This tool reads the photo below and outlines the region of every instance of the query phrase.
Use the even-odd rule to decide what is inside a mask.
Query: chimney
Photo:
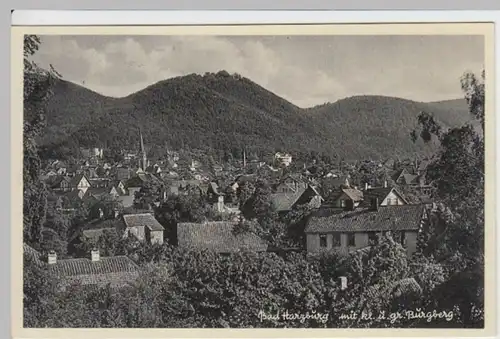
[[[343,276],[342,276],[338,279],[340,280],[341,290],[343,290],[347,289],[347,277]]]
[[[55,251],[51,250],[50,252],[49,250],[48,257],[48,261],[47,259],[48,264],[56,264],[57,260],[57,255]]]
[[[91,251],[91,261],[94,262],[99,261],[100,257],[99,252],[99,250],[95,248]]]
[[[387,180],[385,180],[384,183],[384,188],[387,188]]]
[[[371,209],[375,211],[378,211],[379,205],[379,199],[377,198],[372,198],[371,201]]]

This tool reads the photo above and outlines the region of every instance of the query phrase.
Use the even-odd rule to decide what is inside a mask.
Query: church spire
[[[139,129],[140,133],[140,146],[142,157],[142,170],[145,171],[147,166],[147,159],[146,150],[145,152],[143,137],[141,129]]]

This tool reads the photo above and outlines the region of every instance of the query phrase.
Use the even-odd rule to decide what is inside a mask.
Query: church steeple
[[[147,166],[147,159],[146,150],[145,152],[143,137],[141,129],[139,129],[140,133],[140,149],[142,156],[142,170],[145,171]]]

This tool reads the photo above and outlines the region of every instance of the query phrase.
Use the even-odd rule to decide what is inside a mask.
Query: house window
[[[396,198],[388,198],[388,205],[397,205],[398,199]]]
[[[320,246],[320,247],[325,248],[327,247],[327,236],[325,234],[321,234],[320,236],[319,234]]]
[[[400,234],[400,243],[404,246],[408,245],[407,244],[406,233],[403,231],[401,231]]]
[[[340,200],[340,203],[341,207],[346,207],[346,200]]]
[[[341,234],[339,233],[333,233],[332,236],[333,247],[340,247],[341,245]]]
[[[378,239],[377,234],[376,232],[368,232],[369,243],[372,244],[376,244],[378,243]]]
[[[348,233],[348,246],[351,247],[355,247],[355,233]]]

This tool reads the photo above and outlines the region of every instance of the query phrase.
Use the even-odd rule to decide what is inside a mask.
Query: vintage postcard
[[[493,23],[448,24],[413,24],[139,27],[13,27],[12,182],[13,219],[12,232],[13,315],[14,337],[214,337],[485,336],[494,334],[496,310],[494,202],[494,66]]]

